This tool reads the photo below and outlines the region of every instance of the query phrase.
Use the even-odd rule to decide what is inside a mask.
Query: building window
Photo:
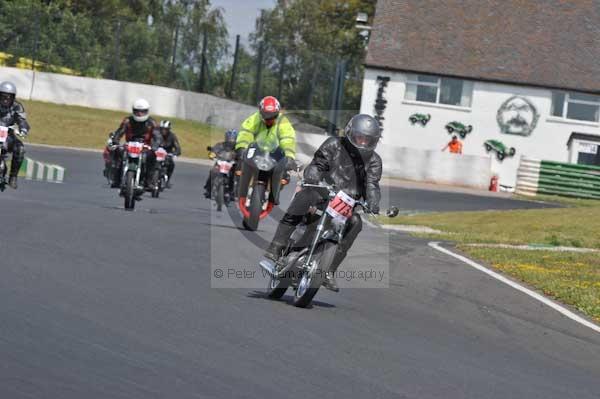
[[[558,117],[575,120],[595,122],[599,122],[600,110],[600,97],[586,94],[576,93],[552,92],[552,102],[551,115]]]
[[[439,77],[428,75],[408,75],[408,79],[406,87],[405,98],[407,100],[431,103],[435,103],[463,107],[470,107],[473,87],[472,82],[459,79]]]

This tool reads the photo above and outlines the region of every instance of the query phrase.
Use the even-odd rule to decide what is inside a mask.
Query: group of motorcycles
[[[150,191],[153,198],[158,198],[161,192],[169,187],[169,177],[167,171],[167,159],[172,156],[164,148],[160,147],[154,151],[155,163],[153,170],[148,170],[147,163],[147,154],[153,149],[141,141],[130,141],[122,145],[108,144],[104,152],[105,168],[103,173],[112,188],[121,188],[120,194],[124,199],[124,209],[129,210],[134,210],[136,202],[140,200],[145,191]],[[122,153],[122,157],[110,156],[115,152]]]
[[[347,222],[355,212],[371,213],[367,203],[355,199],[333,186],[325,183],[311,184],[301,181],[298,187],[324,191],[324,198],[329,198],[321,206],[312,208],[293,233],[287,247],[277,262],[265,259],[259,262],[259,266],[267,272],[269,277],[267,296],[273,299],[280,299],[290,287],[294,290],[293,304],[298,307],[308,307],[324,281],[347,228]],[[243,217],[243,226],[250,231],[256,231],[261,220],[267,217],[277,203],[282,187],[289,183],[287,161],[278,149],[278,142],[257,140],[246,149],[236,165],[236,154],[234,150],[222,150],[213,152],[213,147],[208,146],[209,157],[214,160],[211,172],[211,200],[215,201],[218,212],[236,202]],[[153,152],[156,160],[154,170],[146,170],[146,157],[151,148],[142,142],[131,141],[121,146],[108,145],[105,151],[105,176],[112,187],[120,187],[126,210],[133,210],[144,191],[150,191],[154,199],[168,186],[167,160],[170,155],[161,147]],[[3,154],[0,158],[0,190],[4,188],[6,167]],[[8,129],[0,127],[0,146],[6,139]],[[394,217],[399,213],[395,207],[387,211],[387,216]],[[109,156],[112,151],[121,151],[122,157]],[[296,165],[296,172],[300,171],[302,166]]]

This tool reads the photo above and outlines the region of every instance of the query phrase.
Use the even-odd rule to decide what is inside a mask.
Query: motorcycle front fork
[[[303,264],[303,268],[309,271],[312,265],[312,260],[316,247],[321,239],[327,222],[328,216],[326,212],[323,213],[316,228],[316,233],[311,244],[310,250],[308,255]]]

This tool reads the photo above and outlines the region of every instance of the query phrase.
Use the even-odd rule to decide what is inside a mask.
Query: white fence
[[[179,90],[164,87],[110,80],[82,77],[40,72],[36,72],[34,77],[33,71],[6,67],[0,67],[0,81],[9,80],[16,84],[18,92],[18,97],[54,103],[83,106],[102,109],[119,110],[129,112],[133,101],[140,97],[146,98],[151,104],[151,112],[160,115],[198,121],[221,127],[229,128],[238,126],[257,108],[210,95]]]
[[[492,162],[490,157],[454,154],[431,150],[421,150],[410,148],[402,147],[393,149],[387,153],[383,150],[383,156],[385,168],[385,175],[411,180],[487,189],[489,186],[492,175]]]
[[[422,181],[435,183],[488,189],[492,175],[492,161],[490,157],[452,154],[438,151],[421,150],[403,147],[390,150],[379,148],[378,150],[384,161],[383,175],[387,177],[393,177],[416,181]],[[309,161],[314,151],[328,136],[304,133],[298,135],[298,153],[303,154],[299,158],[303,161]]]

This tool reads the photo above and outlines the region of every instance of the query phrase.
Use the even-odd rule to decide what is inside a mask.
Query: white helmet
[[[149,118],[149,113],[150,105],[148,101],[142,98],[135,100],[132,106],[132,114],[135,121],[140,122],[144,122]]]

